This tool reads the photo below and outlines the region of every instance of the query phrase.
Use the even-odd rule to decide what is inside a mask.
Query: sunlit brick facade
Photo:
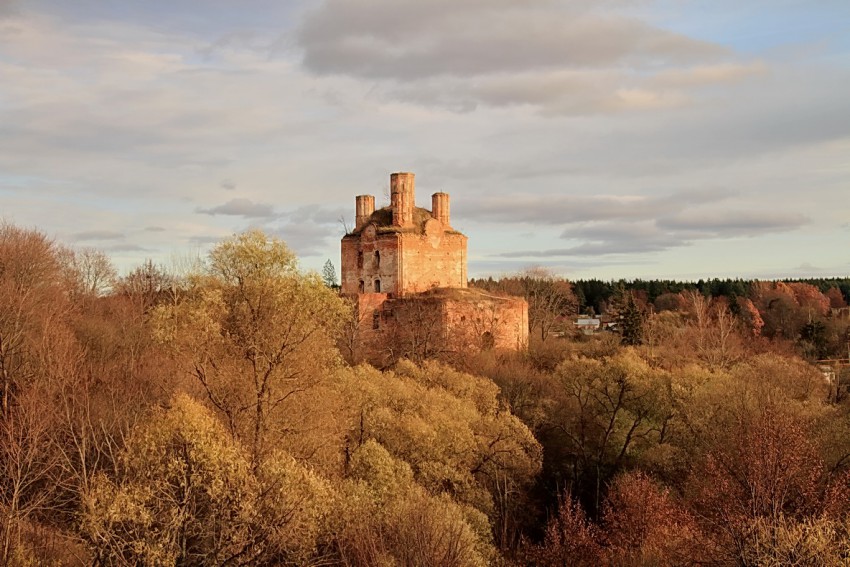
[[[341,243],[342,293],[356,300],[360,322],[360,337],[373,353],[416,332],[411,326],[436,330],[432,339],[442,349],[479,347],[521,349],[527,342],[527,303],[521,299],[491,295],[467,288],[467,237],[451,226],[449,194],[439,192],[432,195],[431,210],[415,207],[415,178],[413,173],[392,173],[390,181],[390,206],[376,210],[374,195],[356,196],[356,218],[354,230],[344,236]]]

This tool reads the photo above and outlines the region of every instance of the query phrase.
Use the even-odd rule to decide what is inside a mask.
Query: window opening
[[[364,293],[365,291],[365,284],[364,280],[360,280],[359,283],[359,291],[360,293]]]
[[[377,293],[381,293],[381,281],[379,280],[375,280],[374,285],[376,294]]]

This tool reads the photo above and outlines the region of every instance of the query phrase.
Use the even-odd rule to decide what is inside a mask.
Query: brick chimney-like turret
[[[415,204],[415,196],[414,173],[399,172],[391,174],[391,191],[392,225],[401,227],[413,225],[413,215]]]
[[[432,217],[438,220],[446,227],[450,227],[450,207],[449,196],[447,193],[440,192],[432,194]]]
[[[375,210],[375,197],[371,195],[360,195],[356,197],[356,214],[355,229],[358,230],[366,224]]]

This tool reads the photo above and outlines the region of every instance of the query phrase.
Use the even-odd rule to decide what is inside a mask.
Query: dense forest
[[[169,269],[147,262],[120,278],[104,253],[64,247],[37,231],[2,223],[0,230],[0,565],[303,565],[308,566],[843,565],[850,561],[850,401],[846,393],[847,280],[768,282],[570,282],[538,270],[507,278],[471,282],[492,291],[524,295],[529,301],[530,344],[521,352],[501,352],[459,343],[433,357],[412,355],[385,369],[351,362],[352,306],[317,274],[302,271],[284,242],[252,230],[217,243],[207,257]],[[575,316],[591,310],[612,324],[590,335],[574,329]]]

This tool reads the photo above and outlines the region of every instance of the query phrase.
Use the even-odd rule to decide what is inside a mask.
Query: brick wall
[[[401,254],[403,261],[400,272],[401,283],[399,294],[416,293],[439,287],[467,288],[467,237],[459,233],[445,231],[439,221],[433,220],[426,223],[425,234],[403,234],[401,238]]]

